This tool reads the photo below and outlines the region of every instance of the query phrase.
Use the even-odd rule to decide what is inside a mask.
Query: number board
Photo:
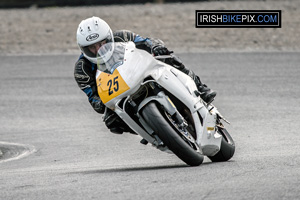
[[[118,96],[126,91],[130,88],[123,79],[118,70],[114,70],[113,74],[110,74],[102,72],[101,73],[97,78],[96,82],[97,82],[98,93],[101,99],[104,104],[114,98]]]

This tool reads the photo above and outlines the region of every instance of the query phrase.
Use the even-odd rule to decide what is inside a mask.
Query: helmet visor
[[[98,41],[97,41],[94,43],[90,45],[82,47],[80,47],[83,53],[87,56],[91,58],[95,58],[97,57],[97,53],[101,46],[103,46],[105,44],[109,43],[113,43],[113,36],[111,31],[109,31],[106,38],[102,40]]]

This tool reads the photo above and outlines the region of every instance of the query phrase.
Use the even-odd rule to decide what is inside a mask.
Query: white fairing
[[[141,128],[125,113],[123,109],[116,106],[119,101],[125,97],[135,93],[141,85],[146,77],[151,76],[160,85],[175,96],[189,108],[192,114],[194,120],[197,136],[197,142],[204,155],[211,156],[215,155],[220,149],[221,141],[222,137],[216,131],[216,113],[210,113],[204,105],[200,97],[197,97],[194,92],[197,88],[193,80],[187,75],[171,66],[157,60],[147,52],[143,50],[136,49],[134,43],[130,42],[126,44],[123,64],[117,68],[121,76],[130,88],[129,90],[109,101],[105,105],[112,109],[134,130],[149,142],[156,145],[154,140],[150,141],[151,137],[145,135],[149,134]],[[201,124],[199,114],[203,120],[203,125]],[[98,70],[97,77],[102,73]]]
[[[113,99],[105,104],[108,107],[113,109],[117,101],[118,101],[126,96],[127,96],[134,93],[140,86],[143,81],[149,74],[154,68],[161,67],[153,57],[154,56],[150,55],[147,51],[141,50],[135,48],[135,44],[132,42],[130,42],[126,44],[125,48],[125,52],[123,62],[124,63],[117,68],[120,74],[124,80],[130,88],[130,89],[116,98]],[[97,70],[96,78],[100,75],[101,71]]]

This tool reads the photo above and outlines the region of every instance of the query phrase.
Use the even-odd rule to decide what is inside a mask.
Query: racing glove
[[[154,46],[152,49],[152,53],[154,56],[163,55],[169,55],[173,52],[171,51],[169,51],[165,46],[159,45],[158,46]]]

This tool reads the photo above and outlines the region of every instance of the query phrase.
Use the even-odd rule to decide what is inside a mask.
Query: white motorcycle
[[[142,137],[141,143],[145,144],[150,143],[160,150],[173,153],[190,166],[199,166],[203,161],[205,155],[213,162],[227,161],[232,157],[235,151],[235,145],[233,140],[223,125],[222,121],[229,123],[218,111],[214,105],[205,103],[200,97],[196,86],[192,78],[173,67],[159,60],[171,58],[168,56],[160,56],[154,57],[147,52],[136,48],[133,42],[126,43],[108,43],[102,46],[98,52],[98,59],[99,63],[96,77],[99,96],[105,105],[112,110],[136,133]]]

